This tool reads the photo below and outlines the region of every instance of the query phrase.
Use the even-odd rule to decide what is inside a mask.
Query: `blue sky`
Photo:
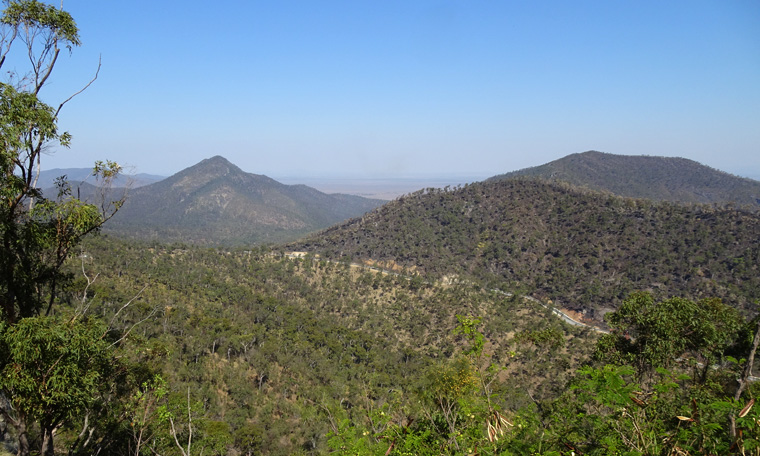
[[[593,149],[617,154],[681,156],[740,175],[760,176],[760,1],[481,1],[477,0],[227,1],[64,1],[64,8],[72,13],[80,28],[83,45],[61,60],[43,99],[52,105],[87,82],[102,55],[102,69],[94,86],[65,106],[60,125],[74,135],[73,147],[45,158],[45,168],[83,167],[105,157],[130,166],[134,171],[168,175],[214,155],[222,155],[248,172],[278,176],[373,176],[454,175],[488,176],[544,163],[569,154]]]

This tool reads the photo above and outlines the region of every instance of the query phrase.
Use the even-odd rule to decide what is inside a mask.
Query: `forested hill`
[[[590,151],[582,153],[573,154],[540,166],[528,168],[492,177],[491,181],[519,177],[536,177],[569,183],[594,189],[608,191],[621,196],[687,203],[725,204],[730,202],[760,210],[760,181],[738,177],[703,165],[690,159],[649,156],[626,156]]]
[[[135,342],[126,356],[140,358],[159,371],[170,386],[169,400],[160,402],[182,420],[187,393],[199,407],[194,409],[192,443],[198,454],[314,455],[333,454],[327,442],[343,420],[361,423],[381,410],[390,417],[413,421],[407,414],[419,409],[420,393],[429,390],[429,373],[447,373],[448,362],[457,360],[467,343],[456,329],[459,315],[477,317],[488,344],[488,361],[505,367],[489,390],[511,409],[559,394],[577,366],[588,361],[595,335],[589,331],[563,324],[537,303],[469,286],[446,286],[329,262],[281,257],[263,249],[229,251],[191,246],[165,246],[103,237],[90,239],[82,248],[86,254],[69,265],[79,278],[71,287],[92,295],[92,314],[119,321],[128,327],[143,320],[128,339]],[[165,421],[153,428],[164,450],[151,454],[178,455]],[[103,438],[129,445],[132,429],[144,421],[126,422],[127,438],[112,432]],[[117,318],[113,316],[130,298],[136,301]],[[82,268],[98,278],[90,285],[81,274]],[[406,454],[447,454],[430,442],[431,452]],[[120,448],[100,454],[134,454]],[[118,414],[123,409],[106,406],[104,413]],[[480,424],[471,419],[474,428],[480,432]],[[360,454],[386,454],[385,450]]]
[[[489,286],[521,291],[550,299],[598,318],[600,310],[617,306],[630,292],[647,289],[660,296],[721,297],[728,304],[754,312],[760,294],[760,218],[754,212],[717,209],[710,206],[683,206],[669,203],[630,199],[540,180],[513,179],[475,184],[451,191],[435,190],[421,191],[398,199],[364,216],[327,230],[288,247],[320,254],[326,257],[387,262],[439,276],[452,274],[485,282]]]
[[[385,201],[340,194],[326,194],[305,185],[285,185],[266,176],[246,173],[222,157],[216,155],[159,182],[132,190],[124,205],[107,226],[106,231],[135,238],[217,245],[251,244],[287,241],[362,214],[380,205]]]

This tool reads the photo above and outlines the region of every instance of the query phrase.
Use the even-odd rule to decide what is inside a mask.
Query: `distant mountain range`
[[[212,245],[233,245],[289,242],[305,235],[362,215],[386,201],[342,194],[326,194],[305,185],[285,185],[266,176],[246,173],[222,157],[217,156],[203,161],[168,178],[145,174],[128,177],[133,181],[126,204],[106,226],[105,231],[127,236],[164,242],[185,242]],[[543,165],[492,177],[484,184],[489,184],[516,179],[538,179],[549,182],[563,182],[580,187],[624,196],[682,203],[734,203],[743,208],[760,209],[760,182],[731,175],[686,159],[642,156],[623,156],[591,151],[572,155]],[[89,169],[60,169],[41,173],[40,183],[52,185],[52,179],[65,173],[71,181],[86,180],[79,188],[81,195],[94,194],[95,189],[87,184]],[[416,244],[426,244],[425,233],[410,231],[405,235],[417,239]],[[407,217],[413,221],[426,215],[409,213]],[[354,240],[359,245],[367,243],[361,237]],[[392,239],[389,234],[371,234]],[[413,249],[400,254],[406,258]],[[127,181],[121,180],[116,185],[125,185]],[[442,207],[444,213],[450,209]]]
[[[386,201],[339,194],[326,194],[304,185],[285,185],[266,176],[247,173],[220,156],[214,156],[161,181],[130,190],[125,204],[104,228],[105,232],[136,238],[157,240],[163,242],[182,242],[212,245],[239,245],[284,242],[363,214]],[[93,188],[85,185],[82,190],[89,194]]]
[[[760,209],[760,181],[735,176],[706,166],[688,159],[650,156],[628,156],[611,154],[593,151],[574,154],[543,165],[524,169],[492,177],[488,181],[495,181],[520,177],[531,177],[564,182],[592,189],[610,192],[620,196],[686,203],[724,204],[730,202],[743,206]]]
[[[72,183],[86,182],[94,184],[94,177],[92,174],[92,168],[68,168],[64,169],[59,168],[55,169],[41,171],[38,180],[37,187],[45,189],[54,187],[56,179],[65,175],[68,181]],[[154,183],[166,178],[166,176],[162,176],[142,173],[136,174],[120,174],[114,182],[114,186],[119,187],[124,187],[135,188]]]

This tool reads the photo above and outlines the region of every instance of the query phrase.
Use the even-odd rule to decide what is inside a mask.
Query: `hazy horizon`
[[[102,69],[92,86],[64,106],[59,127],[73,134],[72,148],[42,159],[46,168],[89,167],[96,160],[111,159],[141,172],[169,175],[211,156],[222,155],[246,171],[272,176],[303,175],[381,176],[462,173],[474,175],[498,174],[545,163],[572,154],[593,149],[618,155],[682,156],[731,173],[760,175],[760,34],[760,3],[755,1],[591,2],[506,2],[437,0],[365,2],[345,1],[228,2],[220,6],[194,0],[172,1],[94,2],[67,0],[64,5],[80,27],[82,46],[60,56],[50,82],[39,96],[53,107],[89,82],[102,58]],[[24,68],[23,55],[5,65]]]
[[[324,171],[316,173],[300,172],[296,173],[286,172],[267,173],[256,169],[246,169],[234,161],[230,161],[247,173],[262,174],[274,179],[318,179],[322,180],[333,179],[361,179],[365,180],[380,179],[429,179],[433,180],[440,179],[467,179],[478,178],[483,179],[524,169],[543,165],[576,152],[572,152],[543,162],[539,162],[518,168],[476,172],[472,171],[466,172],[446,171],[438,172],[421,170],[417,171],[407,171],[400,173],[387,173],[383,174],[371,171],[349,172]],[[760,180],[760,164],[749,163],[736,169],[723,168],[720,164],[713,165],[694,160],[703,165],[740,177]],[[134,165],[126,164],[123,169],[126,174],[145,174],[165,177],[169,177],[208,158],[208,156],[186,166],[172,170],[166,171],[147,169],[141,169]],[[90,169],[92,165],[72,166],[44,166],[45,162],[50,164],[53,160],[43,158],[43,171],[62,169]],[[689,158],[674,155],[672,157]],[[641,156],[652,156],[646,153]]]

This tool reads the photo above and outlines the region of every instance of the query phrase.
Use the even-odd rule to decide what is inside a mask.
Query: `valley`
[[[233,2],[64,2],[5,0],[0,15],[0,393],[0,456],[760,456],[760,375],[760,182],[706,166],[720,164],[746,175],[758,172],[757,7],[749,2],[603,2]]]
[[[389,454],[473,454],[473,446],[482,454],[565,454],[570,447],[589,454],[607,454],[611,448],[629,448],[626,429],[637,425],[671,437],[650,448],[726,448],[734,441],[725,432],[706,445],[702,428],[673,426],[669,413],[695,420],[699,412],[710,426],[729,422],[745,401],[719,412],[708,412],[736,391],[730,379],[755,395],[757,378],[744,360],[753,348],[760,296],[760,217],[752,208],[630,198],[540,177],[502,178],[444,188],[426,187],[384,202],[374,201],[356,216],[287,234],[281,242],[244,241],[253,222],[284,217],[247,204],[241,195],[273,201],[280,208],[311,207],[305,214],[345,210],[317,208],[315,201],[339,207],[345,201],[302,185],[288,185],[242,171],[219,156],[166,179],[131,191],[132,206],[125,205],[97,236],[87,236],[63,266],[65,280],[55,308],[57,317],[109,322],[103,337],[112,342],[113,370],[103,371],[103,389],[94,389],[86,420],[61,430],[56,437],[58,447],[79,455],[95,450],[112,454],[181,454],[179,441],[188,441],[203,454]],[[646,405],[621,418],[615,409],[639,403]],[[87,444],[77,438],[80,425],[90,429]],[[151,237],[127,235],[150,227]],[[295,195],[309,195],[306,203],[295,202]],[[2,436],[13,446],[13,429]],[[623,423],[619,431],[607,427],[609,422]],[[210,223],[199,232],[192,223]]]
[[[206,419],[227,421],[235,429],[247,421],[255,423],[263,438],[261,451],[271,454],[291,454],[304,445],[312,451],[324,450],[330,420],[326,413],[339,416],[352,410],[340,408],[341,403],[351,402],[357,410],[373,403],[380,408],[390,398],[387,391],[395,391],[396,399],[414,397],[416,386],[435,365],[461,353],[461,337],[454,332],[458,314],[482,319],[484,333],[489,338],[488,353],[492,360],[508,367],[499,374],[502,379],[526,385],[534,397],[550,394],[589,348],[594,333],[562,325],[548,310],[532,300],[476,288],[468,284],[439,286],[418,277],[408,277],[309,258],[279,258],[264,251],[226,251],[133,244],[102,237],[84,246],[87,253],[85,268],[91,277],[98,271],[97,279],[87,290],[92,295],[91,312],[110,317],[123,301],[147,284],[147,288],[119,320],[125,328],[156,311],[156,315],[135,328],[135,341],[144,346],[134,354],[159,370],[177,393],[189,384],[205,384]],[[538,345],[520,340],[519,334],[531,334],[531,327],[551,332],[556,348],[535,358]],[[508,393],[516,404],[531,400],[523,393]],[[296,419],[311,414],[313,420]]]

